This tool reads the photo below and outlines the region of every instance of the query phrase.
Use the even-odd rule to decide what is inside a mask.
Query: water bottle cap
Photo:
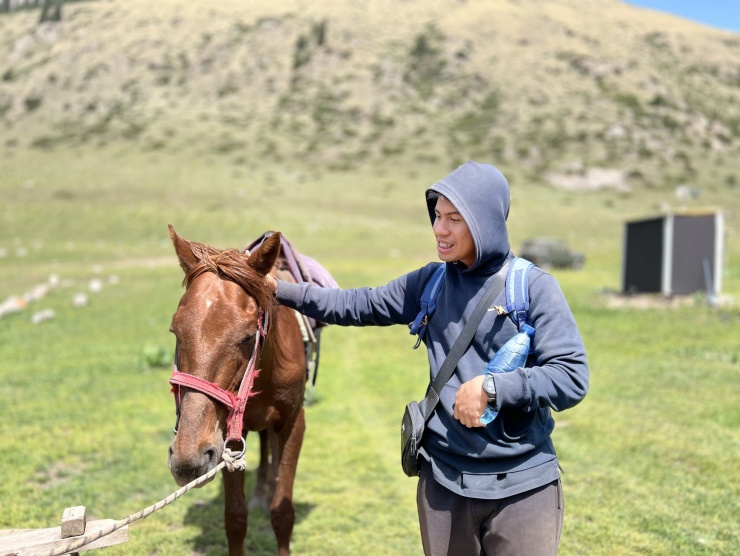
[[[526,333],[528,336],[532,336],[534,334],[535,330],[534,328],[529,325],[525,324],[524,326],[523,324],[521,331]]]

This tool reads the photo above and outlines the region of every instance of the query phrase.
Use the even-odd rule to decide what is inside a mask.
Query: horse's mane
[[[243,288],[247,294],[254,298],[257,305],[265,311],[271,314],[274,304],[274,297],[263,276],[248,264],[249,255],[234,249],[220,250],[207,245],[191,242],[191,250],[198,262],[187,272],[182,284],[187,289],[197,277],[206,272],[213,272],[222,279],[230,280]]]

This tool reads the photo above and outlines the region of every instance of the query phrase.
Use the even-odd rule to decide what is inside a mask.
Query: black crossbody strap
[[[441,390],[451,377],[460,359],[467,349],[478,328],[486,312],[504,288],[510,260],[507,260],[503,267],[497,272],[486,291],[474,310],[441,366],[424,399],[419,403],[425,422],[429,420],[439,400]]]

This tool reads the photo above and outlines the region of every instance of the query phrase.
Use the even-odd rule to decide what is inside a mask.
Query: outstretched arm
[[[419,309],[419,296],[424,284],[434,270],[434,266],[428,266],[405,275],[377,288],[368,288],[346,289],[313,287],[306,283],[295,284],[276,280],[271,276],[266,277],[266,281],[275,293],[276,298],[280,303],[319,321],[346,326],[385,326],[395,324],[406,324],[414,318]]]

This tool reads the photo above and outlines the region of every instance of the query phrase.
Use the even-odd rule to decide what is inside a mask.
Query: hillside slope
[[[617,0],[513,0],[482,3],[462,0],[375,0],[371,3],[336,0],[262,2],[242,1],[113,0],[66,4],[62,22],[37,25],[38,13],[27,11],[0,15],[0,150],[117,145],[147,150],[191,150],[195,153],[226,153],[242,164],[258,164],[264,160],[300,160],[329,167],[349,167],[391,156],[453,165],[467,158],[488,159],[566,188],[702,185],[736,188],[740,162],[740,35],[713,30],[681,19],[625,5]]]

